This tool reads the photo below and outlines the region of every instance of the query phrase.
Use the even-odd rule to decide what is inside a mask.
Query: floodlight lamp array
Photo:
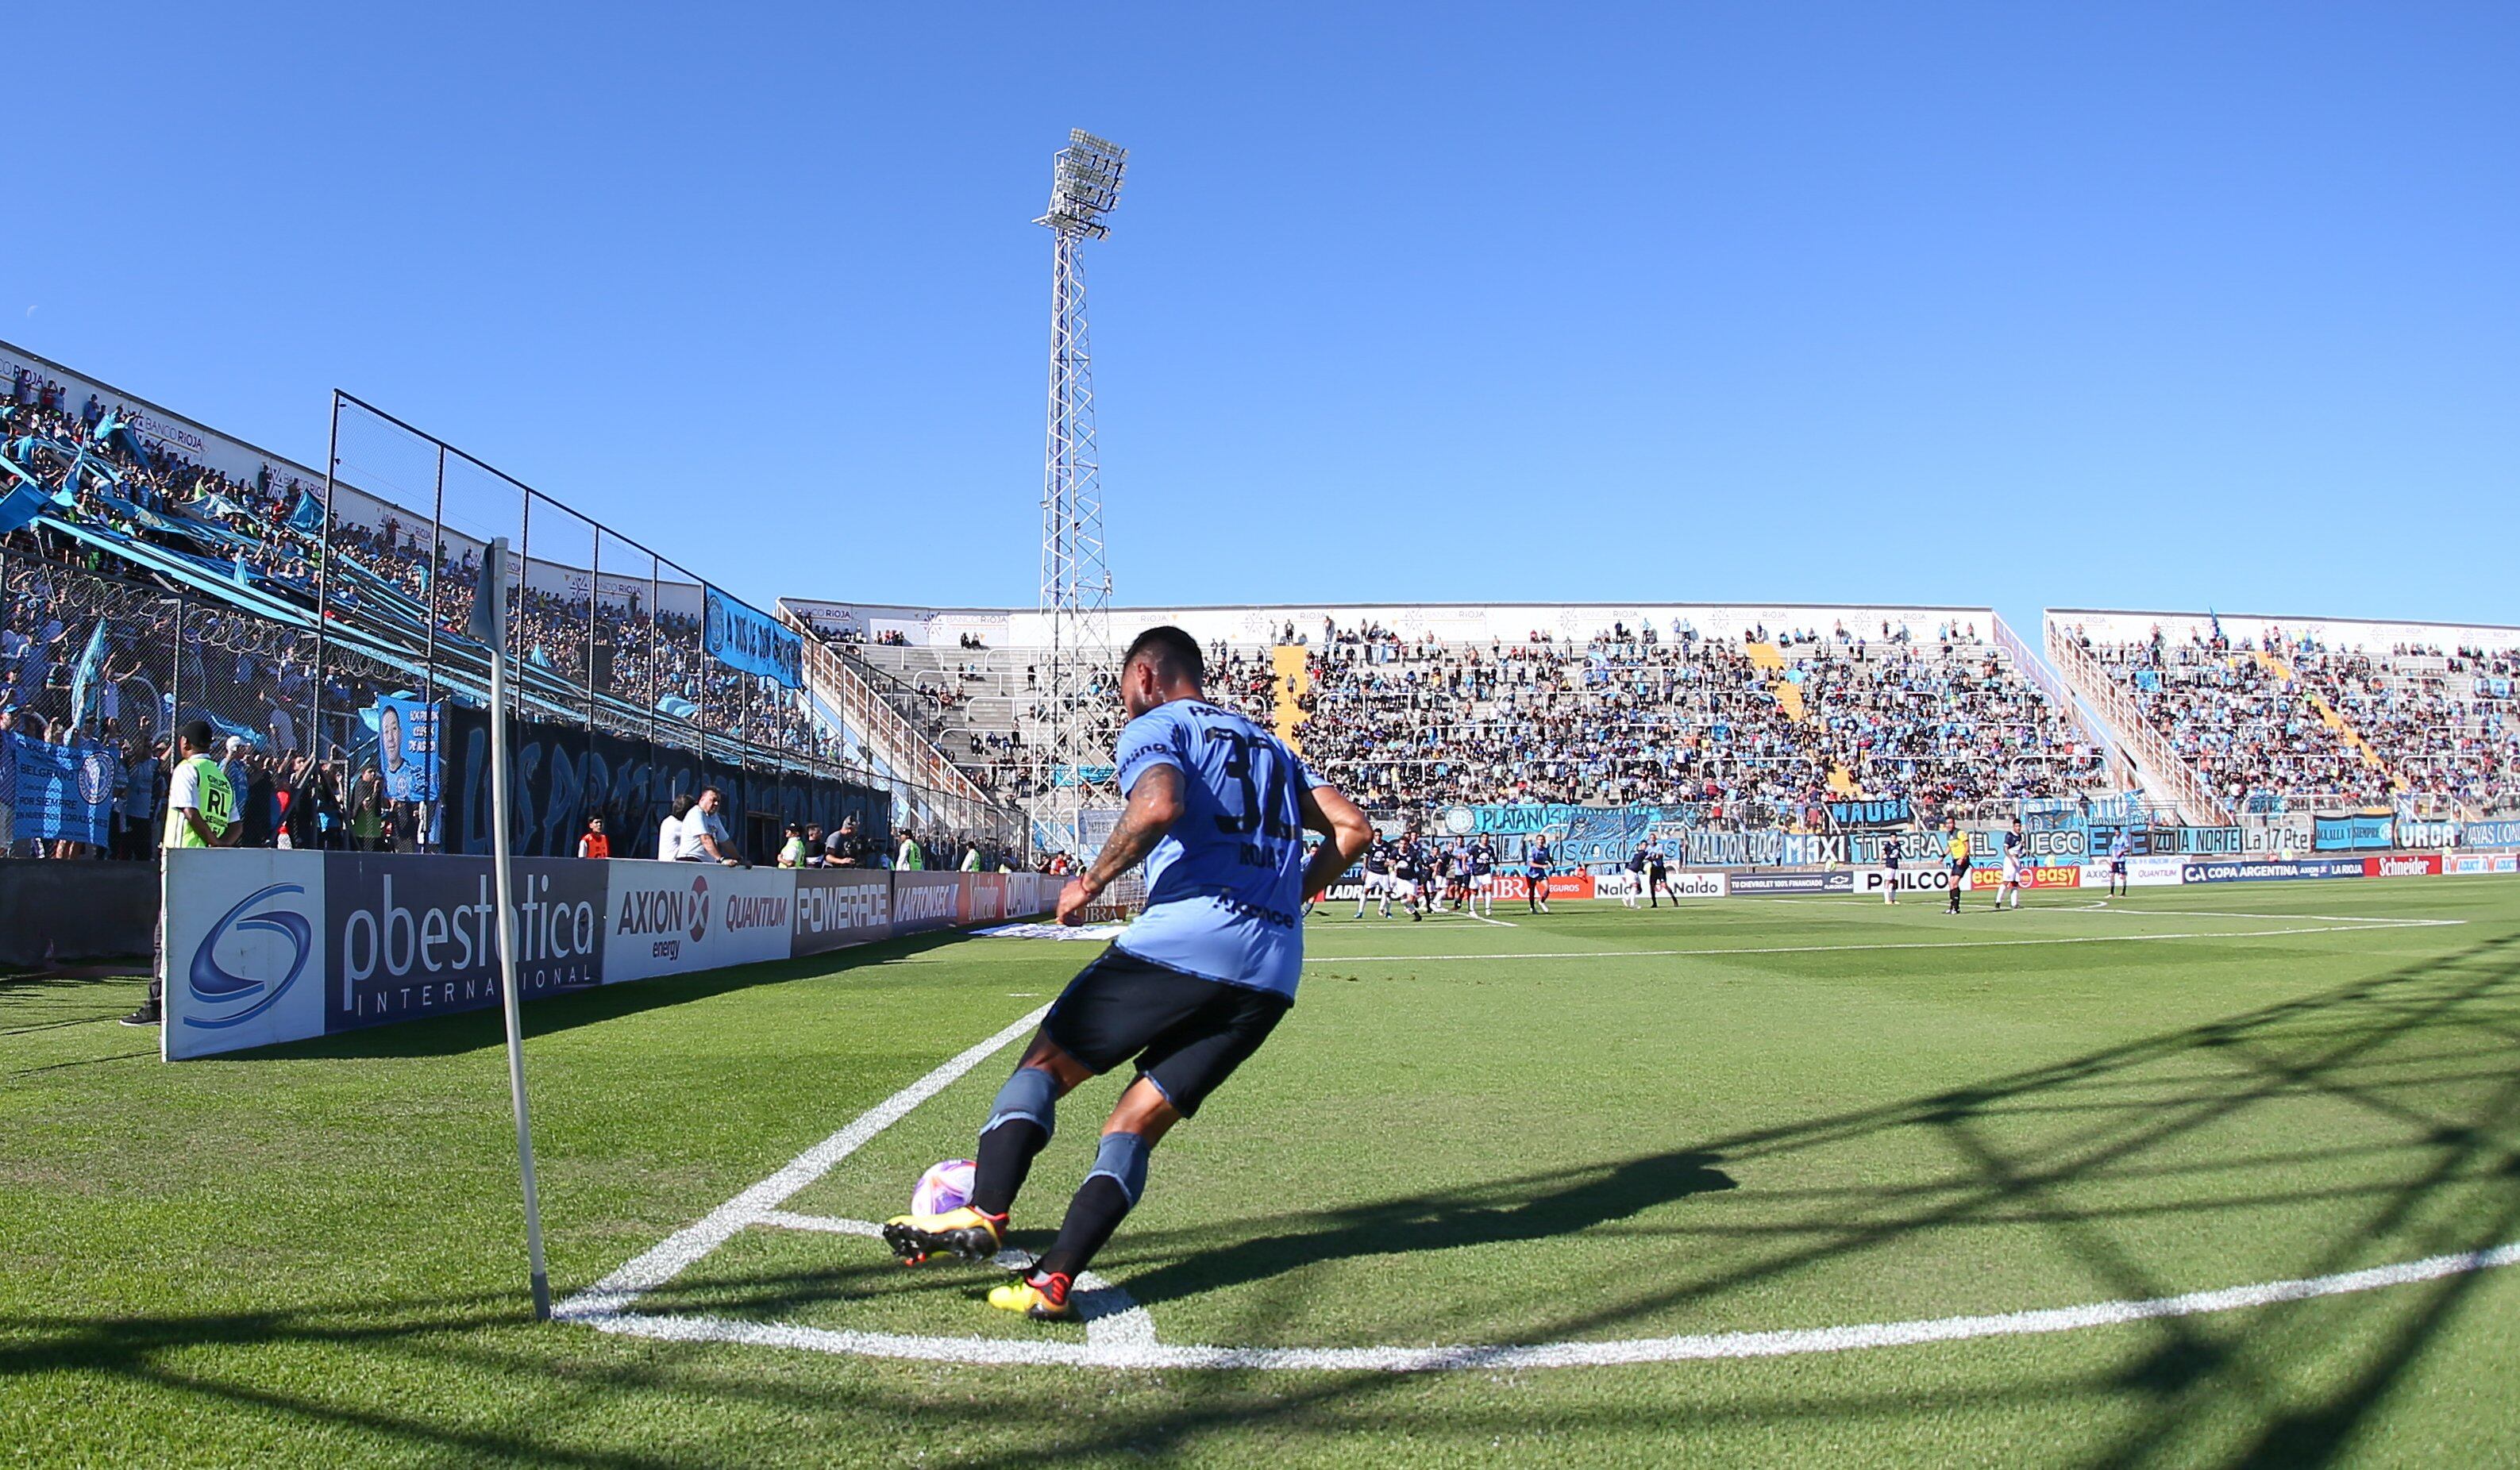
[[[1109,233],[1102,217],[1115,207],[1126,165],[1127,151],[1078,128],[1071,131],[1069,146],[1057,156],[1052,199],[1047,213],[1035,222],[1060,233],[1102,239]]]

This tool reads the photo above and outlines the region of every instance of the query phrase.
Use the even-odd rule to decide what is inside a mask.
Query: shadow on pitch
[[[878,972],[881,967],[968,940],[968,934],[944,932],[886,941],[802,959],[773,960],[682,976],[662,976],[635,983],[598,986],[531,999],[521,1013],[526,1041],[760,987],[857,971]],[[502,1010],[494,1005],[459,1014],[379,1026],[202,1059],[186,1065],[206,1066],[293,1058],[381,1058],[453,1055],[505,1045]]]
[[[1718,1153],[1676,1151],[1629,1160],[1614,1166],[1568,1169],[1296,1217],[1289,1227],[1212,1249],[1192,1249],[1149,1270],[1127,1271],[1124,1285],[1132,1297],[1148,1307],[1179,1297],[1260,1281],[1308,1265],[1339,1259],[1432,1252],[1473,1246],[1557,1240],[1694,1195],[1733,1189],[1736,1181],[1718,1168]]]

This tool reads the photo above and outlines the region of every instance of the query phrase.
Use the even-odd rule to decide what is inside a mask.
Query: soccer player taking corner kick
[[[1292,1003],[1300,972],[1304,899],[1334,881],[1364,851],[1373,832],[1365,816],[1332,785],[1316,783],[1298,757],[1262,726],[1204,700],[1202,650],[1191,635],[1166,625],[1142,632],[1124,654],[1119,691],[1129,719],[1119,737],[1115,770],[1127,805],[1095,864],[1060,892],[1058,920],[1074,925],[1098,895],[1144,859],[1147,872],[1147,906],[1128,930],[1067,984],[993,1103],[979,1136],[970,1203],[949,1213],[899,1216],[882,1226],[885,1239],[905,1266],[947,1255],[982,1262],[998,1254],[1033,1159],[1054,1136],[1056,1101],[1084,1081],[1133,1059],[1137,1073],[1104,1122],[1092,1168],[1073,1196],[1055,1241],[1026,1274],[988,1293],[990,1306],[1047,1319],[1072,1317],[1071,1286],[1143,1193],[1150,1149],[1259,1047]],[[1307,863],[1302,829],[1324,835]]]

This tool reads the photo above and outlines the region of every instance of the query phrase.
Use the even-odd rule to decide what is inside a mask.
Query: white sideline
[[[2520,1264],[2520,1242],[2367,1270],[2140,1300],[2114,1301],[1985,1315],[1964,1315],[1827,1327],[1530,1345],[1307,1349],[1163,1345],[1151,1339],[1119,1343],[936,1337],[845,1331],[700,1316],[619,1314],[584,1320],[606,1331],[665,1340],[725,1342],[843,1354],[954,1362],[1131,1368],[1284,1369],[1405,1372],[1468,1369],[1510,1370],[1812,1355],[2002,1336],[2037,1335],[2269,1306],[2410,1284]]]

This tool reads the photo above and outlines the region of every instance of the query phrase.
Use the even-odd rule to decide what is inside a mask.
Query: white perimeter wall
[[[1649,620],[1665,637],[1683,619],[1702,637],[1735,639],[1755,627],[1774,635],[1804,628],[1828,636],[1841,621],[1851,635],[1877,641],[1885,623],[1924,641],[1947,623],[1974,629],[1977,638],[1992,641],[1995,619],[1989,607],[1891,607],[1817,604],[1602,603],[1368,604],[1114,608],[1111,613],[1113,642],[1123,644],[1145,627],[1167,623],[1182,627],[1203,642],[1225,641],[1237,645],[1275,643],[1290,620],[1311,643],[1320,644],[1325,617],[1349,630],[1372,622],[1413,640],[1430,631],[1443,643],[1517,642],[1540,630],[1559,642],[1582,642],[1621,621],[1634,631]],[[783,597],[779,602],[827,636],[900,634],[914,646],[955,646],[962,636],[974,633],[992,647],[1039,647],[1049,643],[1046,620],[1037,611],[858,603]]]
[[[2520,628],[2492,625],[2469,625],[2298,616],[2223,614],[2219,622],[2226,638],[2263,646],[2269,628],[2279,628],[2288,639],[2314,638],[2321,646],[2383,651],[2406,644],[2440,648],[2447,652],[2462,646],[2498,649],[2520,647]],[[2148,643],[2156,627],[2173,646],[2212,637],[2215,613],[2050,608],[2044,613],[2046,626],[2069,631],[2080,626],[2095,644]]]

